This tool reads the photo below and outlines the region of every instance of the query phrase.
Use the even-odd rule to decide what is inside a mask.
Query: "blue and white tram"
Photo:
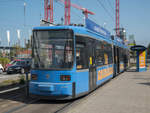
[[[124,44],[123,40],[118,37],[115,37],[113,41],[114,45],[113,43],[113,53],[114,63],[113,61],[114,67],[114,76],[115,76],[127,69],[129,65],[129,51],[128,47]]]
[[[118,44],[117,45],[117,41],[111,39],[110,33],[106,30],[97,25],[93,24],[94,28],[95,29],[91,28],[91,21],[87,20],[90,24],[87,24],[86,27],[74,26],[42,26],[33,28],[32,49],[32,58],[33,60],[32,65],[31,76],[31,80],[29,84],[29,90],[30,96],[34,97],[52,99],[69,99],[76,98],[80,96],[84,95],[95,89],[100,85],[110,79],[116,74],[119,73],[117,65],[119,66],[119,69],[122,69],[121,66],[124,63],[120,61],[118,62],[114,62],[114,56],[118,54],[116,50],[120,48],[126,49],[127,48]],[[114,69],[116,69],[118,73],[114,73]],[[113,54],[113,52],[114,51],[117,53]]]

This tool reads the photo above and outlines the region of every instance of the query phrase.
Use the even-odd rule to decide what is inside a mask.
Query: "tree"
[[[0,51],[0,58],[3,57],[2,51]]]
[[[10,57],[17,57],[17,54],[20,54],[18,53],[24,49],[22,48],[16,44],[12,45],[12,47],[13,48],[10,52]]]

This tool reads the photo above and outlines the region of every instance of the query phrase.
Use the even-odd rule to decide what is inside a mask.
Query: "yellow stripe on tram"
[[[110,68],[103,69],[98,71],[98,81],[103,79],[107,77],[108,76],[113,74],[113,67],[108,67]]]

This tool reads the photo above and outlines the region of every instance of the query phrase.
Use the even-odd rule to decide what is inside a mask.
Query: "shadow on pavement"
[[[146,85],[150,86],[150,82],[145,82],[147,83],[137,83],[142,85]]]
[[[27,103],[28,99],[26,99],[25,92],[25,88],[20,88],[22,89],[12,90],[14,91],[9,91],[2,93],[0,93],[0,102],[2,102],[6,100],[17,101],[18,102]]]
[[[7,100],[19,102],[27,104],[34,100],[38,100],[36,101],[35,101],[31,104],[61,104],[70,103],[76,100],[77,99],[67,100],[49,100],[34,98],[26,97],[26,92],[25,94],[26,90],[27,89],[23,88],[21,89],[20,89],[8,92],[2,93],[0,93],[0,102],[2,102],[6,100],[7,102]],[[80,99],[79,97],[78,99]]]
[[[150,80],[150,78],[132,78],[135,79],[139,79],[146,80]]]
[[[21,89],[19,90],[13,91],[2,94],[0,94],[0,109],[2,109],[6,112],[3,113],[11,113],[19,110],[27,106],[28,105],[39,105],[37,104],[41,105],[45,105],[43,106],[48,105],[49,107],[53,107],[51,108],[53,112],[54,111],[58,112],[64,109],[72,104],[76,99],[70,100],[60,100],[62,101],[58,100],[41,100],[37,98],[27,98],[25,94],[25,89]],[[14,103],[13,104],[11,107],[12,102],[16,102]],[[3,105],[6,105],[6,107],[1,106]],[[80,99],[82,98],[77,98]],[[9,108],[8,106],[9,104]]]

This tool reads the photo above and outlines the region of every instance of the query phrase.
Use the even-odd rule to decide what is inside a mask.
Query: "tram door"
[[[120,69],[120,65],[119,56],[119,48],[115,46],[114,47],[114,64],[116,64],[116,66],[114,74],[117,75],[115,74],[119,73]]]
[[[114,52],[114,56],[113,57],[115,66],[114,67],[114,76],[116,76],[117,70],[116,63],[117,65],[117,56],[116,52],[117,54],[116,50],[117,52],[116,47],[115,45],[113,49]]]
[[[119,52],[119,48],[117,46],[117,63],[116,61],[117,65],[116,63],[117,67],[117,73],[121,72],[120,71],[120,57]]]
[[[94,43],[90,43],[89,50],[89,90],[91,91],[96,88],[96,83],[97,79],[96,72],[96,58],[95,60],[96,56],[95,47],[94,48],[95,45],[93,40],[92,42]]]

